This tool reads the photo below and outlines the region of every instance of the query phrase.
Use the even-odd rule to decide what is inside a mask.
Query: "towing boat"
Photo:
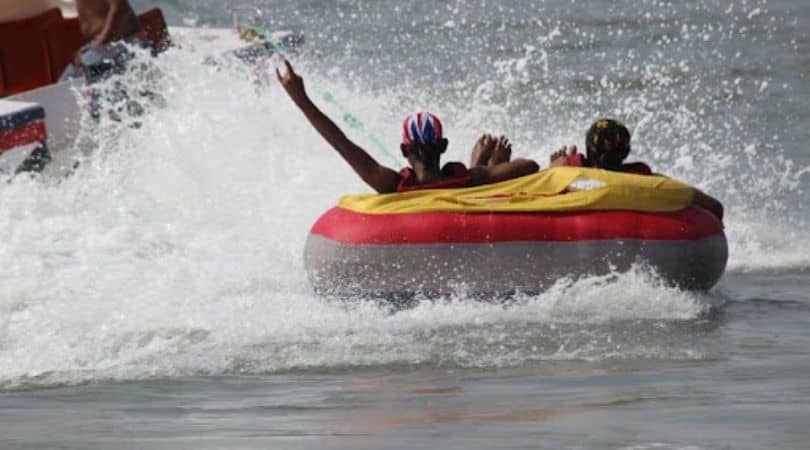
[[[46,176],[64,176],[74,168],[79,153],[90,151],[77,143],[82,115],[90,106],[88,102],[90,83],[82,79],[59,82],[60,76],[72,61],[80,47],[85,43],[76,17],[65,17],[60,8],[53,8],[30,17],[0,22],[0,173],[39,172]],[[231,10],[235,30],[179,27],[168,27],[161,10],[156,8],[140,13],[138,17],[154,57],[174,45],[181,45],[185,42],[204,42],[212,56],[230,53],[238,59],[249,62],[267,58],[280,48],[295,47],[303,42],[302,35],[286,31],[269,32],[263,25],[262,11],[250,6],[241,6]]]

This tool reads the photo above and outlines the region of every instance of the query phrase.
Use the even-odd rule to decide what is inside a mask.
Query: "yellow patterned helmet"
[[[620,168],[624,160],[628,155],[630,151],[630,146],[631,136],[627,128],[620,122],[616,120],[607,118],[601,118],[592,124],[586,135],[586,143],[587,157],[589,165],[602,168],[616,170]]]

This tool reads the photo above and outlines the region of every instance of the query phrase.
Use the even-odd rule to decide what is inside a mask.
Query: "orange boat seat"
[[[51,83],[57,82],[59,78],[69,64],[70,65],[79,49],[84,43],[84,38],[80,30],[79,22],[77,18],[67,19],[51,25],[45,31],[45,41],[51,68]]]
[[[156,7],[139,15],[139,21],[142,28],[146,34],[147,40],[151,43],[153,55],[155,55],[165,50],[169,47],[170,43],[168,28],[161,10]]]
[[[45,27],[63,20],[60,8],[54,8],[29,18],[0,23],[0,89],[0,97],[6,96],[43,86],[49,84],[53,78],[47,47],[43,38]]]

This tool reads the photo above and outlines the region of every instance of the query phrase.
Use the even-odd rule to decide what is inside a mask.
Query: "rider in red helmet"
[[[347,138],[337,125],[318,109],[306,94],[302,78],[295,73],[289,62],[285,60],[286,73],[282,75],[277,69],[278,79],[288,94],[315,128],[369,186],[379,193],[389,193],[425,189],[467,187],[503,181],[537,172],[540,168],[536,162],[526,159],[510,160],[512,146],[505,137],[495,138],[490,135],[484,135],[476,142],[469,169],[459,162],[450,162],[441,167],[440,158],[447,148],[448,141],[444,136],[441,122],[434,114],[423,112],[408,115],[403,124],[403,138],[400,147],[402,154],[409,162],[409,167],[397,171],[380,164],[366,151]]]

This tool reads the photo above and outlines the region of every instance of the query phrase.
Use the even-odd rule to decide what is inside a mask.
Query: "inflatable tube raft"
[[[431,296],[460,292],[477,296],[499,296],[516,292],[539,292],[561,278],[626,270],[635,263],[647,264],[669,283],[688,289],[708,289],[716,283],[724,271],[727,258],[727,245],[722,223],[709,212],[690,205],[693,191],[689,186],[663,177],[629,175],[584,168],[557,168],[524,178],[476,188],[423,191],[397,194],[348,196],[318,219],[310,233],[304,250],[305,264],[313,288],[320,293],[339,296],[402,297],[418,293]]]

